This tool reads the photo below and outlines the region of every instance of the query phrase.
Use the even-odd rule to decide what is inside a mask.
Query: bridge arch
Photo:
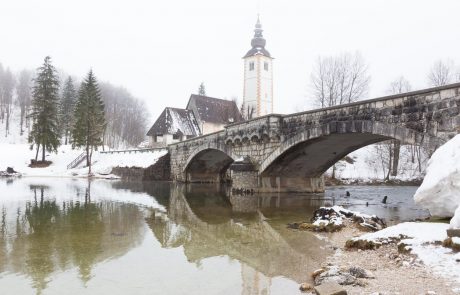
[[[352,122],[331,122],[320,126],[302,130],[291,137],[285,140],[269,155],[262,162],[259,167],[259,175],[265,176],[308,177],[319,177],[329,168],[346,155],[362,147],[379,142],[392,139],[397,139],[403,144],[421,144],[433,150],[442,143],[442,140],[428,134],[424,134],[409,128],[383,122],[371,121],[354,121]]]
[[[183,169],[183,173],[185,174],[187,182],[221,182],[225,180],[225,173],[234,160],[227,149],[229,149],[227,145],[221,147],[220,145],[212,144],[206,146],[197,148],[188,156]]]

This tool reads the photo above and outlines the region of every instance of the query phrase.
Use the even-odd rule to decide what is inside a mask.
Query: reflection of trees
[[[32,277],[34,289],[37,289],[37,293],[40,294],[42,290],[46,288],[47,282],[47,278],[54,270],[53,256],[51,247],[55,238],[54,231],[54,224],[60,213],[55,201],[44,200],[44,187],[38,188],[40,193],[39,200],[37,200],[37,188],[33,188],[34,194],[34,201],[26,203],[25,216],[29,226],[30,232],[28,240],[28,246],[26,254],[26,259],[27,273]]]
[[[32,200],[26,203],[24,207],[18,206],[9,221],[4,215],[0,229],[0,270],[27,275],[32,279],[32,284],[39,294],[45,289],[53,272],[59,269],[64,270],[73,267],[78,268],[80,278],[84,284],[91,278],[91,271],[96,263],[122,255],[141,242],[143,234],[143,214],[136,205],[109,201],[92,201],[91,188],[89,184],[83,199],[69,200],[59,203],[55,200],[47,198],[47,187],[31,186]],[[9,228],[10,234],[5,233]],[[76,192],[81,191],[81,186]]]

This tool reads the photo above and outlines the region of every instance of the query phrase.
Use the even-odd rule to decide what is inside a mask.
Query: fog
[[[100,80],[122,85],[136,96],[145,100],[152,115],[151,124],[165,106],[185,107],[190,94],[196,92],[200,83],[204,81],[208,95],[221,98],[242,97],[243,85],[243,71],[242,56],[249,50],[255,22],[259,11],[267,43],[266,47],[274,57],[274,107],[276,113],[287,113],[309,106],[308,86],[313,65],[318,56],[359,50],[368,63],[371,80],[369,98],[384,95],[392,80],[403,75],[411,82],[413,90],[427,87],[427,74],[435,60],[449,58],[460,64],[460,47],[459,22],[460,0],[419,1],[374,0],[282,1],[269,0],[263,1],[234,0],[230,1],[201,0],[151,1],[146,0],[116,1],[0,0],[0,62],[15,71],[25,68],[37,68],[47,54],[52,56],[55,66],[75,76],[83,77],[91,67]]]

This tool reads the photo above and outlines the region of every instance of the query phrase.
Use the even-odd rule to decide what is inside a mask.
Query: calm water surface
[[[354,210],[377,214],[395,222],[426,217],[427,213],[414,205],[411,199],[416,187],[372,187],[360,186],[331,188],[323,195],[269,195],[261,197],[227,197],[224,188],[213,185],[186,186],[167,183],[141,183],[110,181],[92,181],[65,179],[25,178],[12,181],[0,180],[0,294],[299,294],[298,285],[308,279],[308,274],[319,266],[332,251],[325,242],[312,233],[288,230],[285,225],[290,222],[308,220],[315,209],[323,205],[345,205]],[[385,194],[390,198],[386,206],[380,202]],[[345,197],[346,190],[351,193],[351,197]]]

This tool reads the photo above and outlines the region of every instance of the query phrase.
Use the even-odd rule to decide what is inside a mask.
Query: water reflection
[[[15,210],[7,210],[3,206],[2,217],[0,247],[0,271],[26,275],[31,279],[31,283],[37,294],[41,294],[51,280],[52,274],[56,272],[61,272],[73,267],[78,268],[79,278],[84,285],[92,278],[92,268],[99,262],[119,256],[124,254],[141,241],[143,234],[143,215],[137,206],[130,204],[106,201],[91,201],[91,183],[88,183],[83,195],[77,190],[73,200],[71,196],[64,201],[59,202],[48,194],[49,186],[30,185],[31,199],[22,204],[15,205]]]
[[[204,185],[192,186],[173,185],[167,207],[167,216],[153,213],[146,221],[163,247],[169,248],[182,246],[188,261],[198,265],[207,258],[218,256],[226,256],[241,262],[241,271],[243,283],[243,294],[263,294],[270,288],[270,278],[280,276],[289,278],[297,282],[304,282],[307,278],[307,274],[316,269],[329,253],[324,247],[324,242],[318,239],[314,234],[306,232],[300,235],[286,229],[286,222],[294,217],[288,206],[284,207],[284,219],[282,205],[291,205],[296,210],[301,211],[304,219],[306,215],[305,206],[300,209],[296,205],[306,199],[293,199],[271,203],[272,197],[256,197],[228,198],[224,192],[212,193]],[[254,202],[262,206],[254,206],[252,211],[244,204]],[[277,218],[273,220],[264,215],[264,208],[272,216]],[[312,211],[318,206],[309,204]],[[320,203],[323,201],[313,201],[313,203]]]
[[[406,201],[410,196],[406,189],[352,188],[336,188],[323,195],[285,195],[239,196],[228,195],[225,187],[209,185],[183,185],[167,183],[150,183],[41,179],[28,178],[7,183],[0,181],[0,294],[62,294],[64,289],[66,294],[228,294],[285,294],[298,293],[298,283],[308,281],[308,274],[319,266],[332,252],[325,242],[312,233],[291,231],[285,227],[288,222],[308,220],[315,209],[326,204],[348,203],[348,206],[356,208],[368,202],[371,209],[398,218],[408,215],[408,208],[418,210]],[[375,201],[384,193],[389,195],[389,203],[384,206]],[[349,189],[353,198],[347,199],[341,195]],[[187,286],[181,290],[176,286]]]

